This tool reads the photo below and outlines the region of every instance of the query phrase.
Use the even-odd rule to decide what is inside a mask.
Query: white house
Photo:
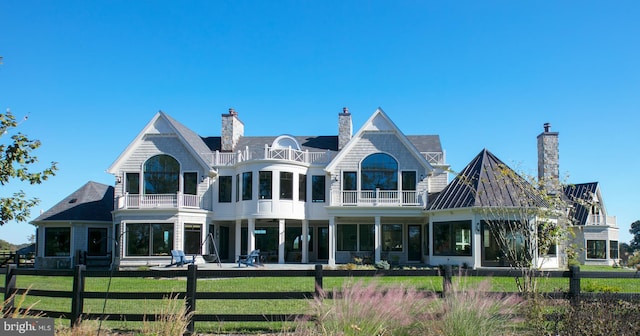
[[[350,111],[345,108],[338,116],[338,135],[306,136],[283,134],[276,136],[244,136],[244,125],[233,109],[222,115],[222,135],[214,137],[201,137],[163,112],[158,112],[107,170],[116,179],[113,187],[90,182],[74,194],[87,195],[87,188],[99,186],[108,209],[97,208],[77,216],[66,216],[80,208],[91,208],[101,192],[92,192],[93,198],[69,197],[36,219],[38,248],[36,267],[65,268],[77,262],[90,262],[94,259],[111,258],[118,267],[168,264],[171,250],[182,250],[202,264],[213,253],[224,262],[234,262],[238,256],[258,248],[265,263],[348,263],[359,257],[368,262],[386,260],[403,264],[466,264],[471,267],[500,266],[491,259],[481,218],[476,209],[492,202],[486,199],[473,204],[456,184],[456,179],[449,183],[449,167],[438,135],[405,135],[381,109],[376,110],[354,135]],[[486,165],[500,160],[484,149],[463,172],[481,173]],[[610,236],[615,230],[608,221],[607,231]],[[610,251],[605,258],[614,258]]]

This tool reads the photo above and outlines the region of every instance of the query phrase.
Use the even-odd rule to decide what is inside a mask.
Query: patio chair
[[[175,265],[181,267],[185,265],[186,264],[194,264],[195,262],[195,256],[192,256],[192,258],[188,260],[183,250],[171,250],[171,264],[170,264],[165,267],[167,267]]]
[[[243,264],[244,264],[248,266],[257,266],[257,265],[260,261],[260,251],[259,249],[251,251],[248,255],[239,255],[237,260],[239,268]]]

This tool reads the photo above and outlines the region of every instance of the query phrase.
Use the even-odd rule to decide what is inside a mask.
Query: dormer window
[[[289,148],[297,150],[301,150],[301,147],[297,140],[293,137],[289,135],[281,135],[274,140],[272,144],[272,148],[275,149],[287,149]]]

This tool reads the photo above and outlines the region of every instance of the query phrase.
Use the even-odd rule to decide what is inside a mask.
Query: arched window
[[[178,192],[179,188],[179,181],[180,165],[176,159],[168,155],[156,155],[147,160],[144,165],[144,194],[173,194]]]
[[[397,190],[398,180],[398,165],[396,160],[388,154],[382,153],[378,153],[367,156],[361,163],[361,190],[373,190],[377,189],[386,190]]]

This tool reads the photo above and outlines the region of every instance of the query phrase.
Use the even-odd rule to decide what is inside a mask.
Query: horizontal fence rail
[[[130,314],[107,312],[103,314],[84,312],[84,299],[120,300],[159,300],[168,298],[185,299],[187,312],[193,314],[188,327],[188,334],[194,333],[194,322],[231,322],[274,322],[293,321],[299,318],[313,319],[313,316],[301,314],[207,314],[197,313],[196,303],[203,300],[299,300],[315,298],[323,291],[323,278],[328,277],[418,276],[431,277],[442,277],[444,291],[434,291],[441,296],[446,296],[453,277],[458,276],[503,277],[516,277],[522,275],[521,271],[512,269],[497,270],[480,269],[476,270],[464,269],[454,272],[450,265],[443,266],[438,269],[416,270],[326,270],[319,264],[312,270],[198,270],[196,265],[191,265],[186,269],[166,271],[153,270],[141,271],[87,271],[85,265],[78,265],[72,270],[45,270],[23,269],[11,264],[7,266],[4,287],[0,289],[4,293],[5,303],[3,311],[5,315],[19,308],[14,307],[13,298],[18,295],[53,298],[71,298],[71,305],[68,311],[57,311],[30,309],[30,312],[46,317],[69,319],[72,326],[83,319],[95,319],[117,321],[154,321],[156,317],[152,314]],[[227,278],[240,278],[242,277],[308,277],[314,279],[314,287],[307,291],[285,292],[197,292],[198,279]],[[99,292],[85,291],[84,286],[86,278],[187,278],[185,291],[173,292]],[[580,293],[580,279],[633,278],[640,282],[637,272],[581,272],[579,267],[573,266],[568,271],[539,271],[534,276],[557,278],[565,278],[569,280],[569,292],[542,293],[546,298],[576,300],[596,298],[604,293]],[[17,276],[73,277],[72,291],[46,290],[20,288],[16,286]],[[606,295],[626,300],[640,300],[640,293],[607,293]],[[332,292],[324,293],[324,298],[332,298]]]

